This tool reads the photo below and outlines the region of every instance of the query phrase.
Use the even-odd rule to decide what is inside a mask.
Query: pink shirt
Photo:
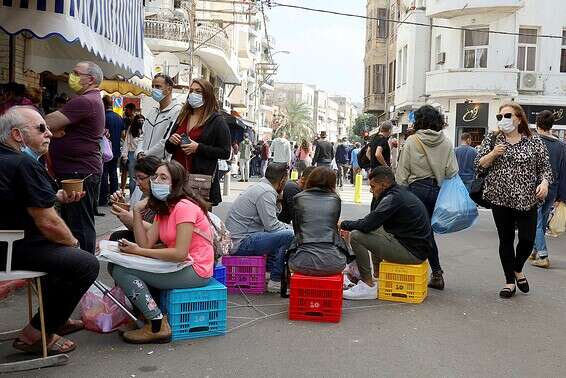
[[[310,147],[307,152],[301,148],[299,148],[298,156],[299,160],[306,160],[310,155]]]
[[[177,203],[171,212],[168,216],[161,216],[157,215],[155,220],[159,222],[159,235],[160,239],[169,248],[174,248],[176,244],[176,225],[184,223],[191,223],[206,234],[212,239],[212,235],[210,223],[204,212],[195,204],[189,200],[183,199]],[[213,275],[214,255],[213,247],[210,242],[193,231],[191,242],[187,254],[186,260],[191,262],[196,273],[201,277],[208,278]]]

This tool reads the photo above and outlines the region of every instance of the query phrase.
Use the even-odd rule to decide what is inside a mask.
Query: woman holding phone
[[[212,84],[205,79],[195,79],[191,84],[187,101],[180,113],[165,147],[167,151],[172,154],[172,159],[178,161],[190,174],[200,174],[212,176],[212,184],[208,201],[214,206],[222,201],[217,167],[218,159],[229,159],[231,149],[231,138],[229,129],[224,119],[218,110],[218,103],[215,97]]]

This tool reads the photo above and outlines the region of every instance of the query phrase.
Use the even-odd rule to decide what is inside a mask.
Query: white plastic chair
[[[32,289],[38,299],[41,328],[42,348],[43,355],[39,358],[0,364],[0,373],[14,372],[53,366],[63,365],[67,363],[69,358],[67,354],[63,354],[52,356],[47,356],[47,336],[45,330],[42,291],[40,278],[47,274],[43,272],[15,270],[11,270],[13,242],[24,238],[24,230],[0,230],[0,243],[7,243],[7,254],[6,269],[0,272],[0,282],[14,280],[24,279],[28,281],[28,316],[30,321],[32,317]],[[19,334],[21,330],[11,331],[0,333],[0,341],[15,339]]]

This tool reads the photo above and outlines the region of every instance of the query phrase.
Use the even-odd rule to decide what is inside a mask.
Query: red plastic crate
[[[247,294],[263,294],[266,289],[265,277],[266,267],[266,260],[265,256],[224,256],[222,259],[222,264],[226,269],[226,279],[225,283],[229,293],[236,294],[243,292]]]
[[[339,322],[341,318],[342,308],[342,295],[343,275],[339,274],[325,277],[309,276],[296,273],[291,276],[290,291],[289,320],[302,320],[322,322]]]

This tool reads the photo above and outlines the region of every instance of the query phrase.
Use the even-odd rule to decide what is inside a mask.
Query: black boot
[[[439,290],[443,290],[445,286],[444,280],[443,277],[443,271],[441,270],[442,271],[432,272],[428,286],[430,288],[431,288]]]

